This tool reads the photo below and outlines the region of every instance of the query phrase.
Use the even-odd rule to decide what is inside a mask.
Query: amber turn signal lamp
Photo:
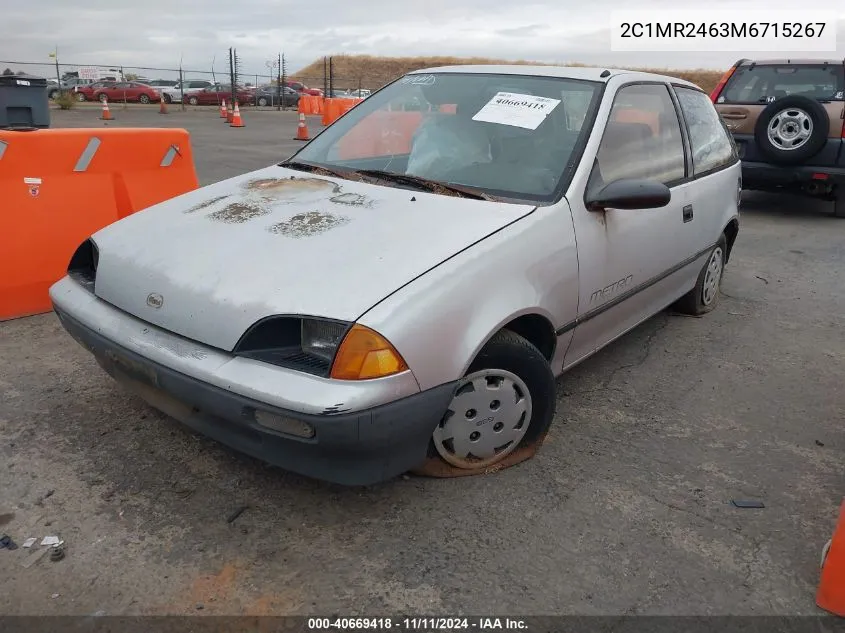
[[[362,325],[355,324],[346,335],[340,345],[335,356],[330,375],[332,379],[351,380],[358,380],[384,377],[404,371],[408,369],[405,362],[389,341],[374,331]]]

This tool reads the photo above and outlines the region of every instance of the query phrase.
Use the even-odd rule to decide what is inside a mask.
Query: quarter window
[[[694,174],[699,175],[732,163],[736,158],[734,145],[718,113],[707,95],[699,91],[687,88],[677,87],[675,89],[689,132],[692,149]]]
[[[598,152],[588,187],[588,191],[594,191],[614,181],[622,179],[650,179],[669,185],[685,178],[685,155],[679,120],[667,86],[662,84],[638,84],[624,87],[617,92]]]

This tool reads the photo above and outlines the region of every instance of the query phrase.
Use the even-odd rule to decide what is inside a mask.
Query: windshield
[[[370,96],[318,136],[293,159],[337,170],[374,170],[423,178],[439,182],[473,188],[498,197],[550,202],[555,196],[564,176],[578,159],[581,137],[588,132],[600,91],[600,83],[563,78],[461,73],[410,74]]]

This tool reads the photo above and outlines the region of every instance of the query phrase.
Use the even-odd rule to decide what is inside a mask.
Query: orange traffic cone
[[[839,616],[845,617],[845,500],[840,507],[840,516],[831,541],[826,546],[823,555],[821,577],[816,598],[816,604],[823,609]]]
[[[220,106],[220,118],[225,119],[227,119],[227,112],[226,103],[225,99],[223,99]]]
[[[235,104],[232,121],[230,127],[245,127],[245,126],[241,117],[239,107],[237,101]]]
[[[228,105],[227,110],[227,122],[230,123],[233,121],[233,109],[231,101]]]
[[[163,96],[161,96],[160,99],[160,108],[159,113],[162,114],[168,114],[168,111],[167,104]]]
[[[294,140],[306,141],[310,140],[307,126],[305,116],[303,113],[300,113],[296,136],[295,135]]]
[[[107,100],[103,102],[103,107],[102,111],[101,120],[114,120],[109,109]]]

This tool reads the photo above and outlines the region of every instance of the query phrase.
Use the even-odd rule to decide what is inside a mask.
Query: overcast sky
[[[0,22],[0,60],[49,62],[48,55],[57,45],[62,63],[176,68],[181,57],[185,68],[209,70],[216,55],[215,70],[224,70],[228,46],[237,47],[247,73],[266,72],[265,62],[284,51],[292,72],[326,54],[486,56],[562,63],[575,61],[598,65],[643,65],[660,68],[725,67],[742,55],[733,52],[687,53],[622,53],[610,51],[610,11],[636,7],[644,20],[661,18],[661,8],[682,6],[691,0],[530,0],[523,3],[507,0],[48,0],[29,2],[6,2]],[[795,8],[794,0],[746,0],[742,2],[715,0],[695,5],[707,7],[715,20],[729,20],[733,13],[730,7],[752,8],[755,3],[760,5],[759,19],[766,20],[767,7]],[[841,3],[837,53],[807,53],[811,57],[845,56],[845,3]],[[47,67],[4,66],[45,74]],[[150,78],[167,73],[145,72]]]

